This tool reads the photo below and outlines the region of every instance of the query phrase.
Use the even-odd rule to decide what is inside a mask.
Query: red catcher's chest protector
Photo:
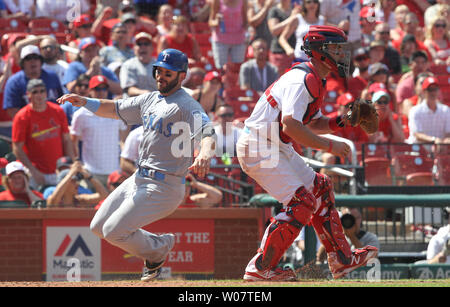
[[[325,79],[321,79],[318,74],[309,62],[301,63],[292,66],[290,70],[294,69],[298,69],[302,70],[306,72],[304,79],[304,83],[308,92],[313,99],[313,101],[308,104],[307,109],[302,119],[302,124],[307,125],[317,113],[320,109],[322,105],[325,91]],[[273,86],[278,80],[277,79],[270,87],[266,89],[265,94],[268,102],[273,108],[277,108],[277,102],[271,94],[271,90]],[[281,110],[278,117],[279,127],[280,125],[279,134],[280,138],[282,142],[287,143],[291,142],[293,140],[282,131],[282,126],[281,122],[282,116]]]

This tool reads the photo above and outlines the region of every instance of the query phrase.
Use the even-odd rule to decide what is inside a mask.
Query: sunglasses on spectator
[[[136,45],[140,47],[145,46],[143,47],[151,46],[151,42],[137,42]]]
[[[218,114],[218,116],[222,118],[229,117],[233,117],[234,115],[234,113],[226,113],[222,114]]]
[[[441,27],[442,28],[446,28],[446,24],[440,24],[436,23],[435,25],[434,23],[434,27],[437,28]]]
[[[106,87],[96,87],[95,86],[94,91],[99,92],[104,92],[108,91],[108,88]]]
[[[317,0],[308,0],[304,2],[306,3],[305,4],[315,3],[319,3],[319,1]]]
[[[435,92],[439,90],[439,87],[430,87],[426,89],[426,91],[431,92]]]
[[[367,60],[370,58],[366,56],[357,56],[359,57],[355,57],[355,61],[359,62],[362,61]]]
[[[92,24],[85,24],[83,25],[82,25],[78,28],[87,29],[88,29],[92,27]]]
[[[40,89],[42,90],[35,90],[31,91],[31,94],[34,94],[32,95],[37,94],[41,94],[46,93],[46,90],[44,89]]]
[[[381,105],[385,105],[389,104],[389,100],[387,99],[381,99],[376,102],[376,103]]]
[[[75,85],[81,88],[87,88],[90,86],[87,84],[82,84],[84,83],[80,84],[77,84]]]
[[[128,32],[124,30],[118,30],[120,31],[115,31],[112,33],[119,34],[125,34]]]
[[[52,45],[49,45],[41,47],[42,50],[48,49],[53,50],[57,48],[57,47]]]
[[[391,33],[388,31],[378,31],[380,32],[376,32],[382,35],[388,35]]]

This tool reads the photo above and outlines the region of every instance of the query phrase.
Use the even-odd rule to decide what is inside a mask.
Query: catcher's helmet
[[[325,63],[338,73],[341,77],[345,77],[349,74],[350,52],[344,49],[345,54],[345,58],[343,61],[337,62],[330,54],[327,49],[329,44],[339,44],[346,49],[348,45],[346,34],[341,29],[330,26],[311,26],[303,39],[303,44],[302,49],[309,57],[314,58]]]
[[[186,55],[182,52],[176,49],[166,49],[159,53],[156,61],[153,65],[153,77],[155,78],[156,71],[157,67],[162,67],[173,71],[182,72],[187,72],[188,66],[188,59]]]

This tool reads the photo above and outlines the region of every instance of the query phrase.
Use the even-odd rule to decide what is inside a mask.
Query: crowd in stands
[[[176,48],[186,53],[189,59],[189,72],[184,87],[203,107],[216,124],[219,143],[216,163],[228,165],[236,164],[234,146],[242,130],[245,118],[249,116],[261,94],[294,63],[309,60],[301,49],[302,38],[310,25],[335,25],[347,33],[350,44],[351,75],[345,79],[331,73],[327,78],[325,100],[322,114],[345,113],[352,102],[359,98],[372,100],[379,114],[380,130],[372,135],[367,135],[359,128],[347,127],[336,134],[354,141],[359,151],[364,143],[409,143],[450,144],[450,39],[450,6],[447,0],[353,0],[347,1],[325,0],[189,0],[132,1],[128,0],[81,0],[76,8],[66,6],[66,1],[38,0],[34,1],[0,0],[0,35],[1,39],[0,76],[0,138],[11,145],[10,163],[18,162],[2,170],[8,181],[8,193],[31,203],[37,198],[46,199],[48,206],[61,205],[97,206],[113,189],[115,184],[124,180],[136,170],[137,151],[142,135],[142,127],[126,127],[121,121],[101,118],[84,109],[75,108],[68,104],[60,106],[54,102],[63,94],[71,92],[90,97],[116,99],[135,96],[156,90],[156,83],[152,75],[152,64],[157,54],[165,48]],[[201,195],[189,198],[189,203],[213,206],[223,202],[223,194],[204,186],[191,176],[190,187]],[[23,187],[16,193],[11,174],[26,172]],[[328,153],[317,153],[317,157],[328,163],[344,163]],[[61,159],[65,159],[65,169],[60,170]]]

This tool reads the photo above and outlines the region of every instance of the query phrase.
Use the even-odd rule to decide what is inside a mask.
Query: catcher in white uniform
[[[72,94],[65,95],[58,99],[59,104],[69,101],[75,106],[81,106],[99,116],[120,119],[129,125],[143,124],[143,136],[139,149],[138,170],[112,192],[103,203],[91,222],[91,230],[100,237],[130,253],[143,259],[145,264],[145,269],[141,280],[148,281],[157,277],[168,254],[175,242],[173,234],[156,235],[140,228],[161,219],[173,212],[184,199],[185,189],[184,181],[188,170],[203,178],[209,171],[210,159],[215,153],[214,131],[208,117],[200,105],[180,87],[186,75],[188,64],[188,57],[177,49],[166,49],[161,52],[153,66],[153,75],[157,82],[158,90],[150,93],[117,101],[87,98]],[[197,157],[192,161],[195,139],[199,140],[201,148]]]
[[[369,246],[352,251],[345,237],[335,204],[332,182],[327,176],[314,172],[292,147],[292,141],[305,146],[330,152],[335,155],[346,157],[350,152],[349,146],[342,142],[330,140],[317,135],[333,132],[347,124],[359,125],[372,134],[379,124],[376,115],[368,122],[362,123],[358,117],[362,112],[362,108],[353,107],[354,114],[332,118],[328,118],[322,115],[320,110],[325,91],[325,78],[332,70],[344,77],[348,74],[348,64],[351,57],[346,50],[347,46],[345,33],[338,28],[327,26],[312,26],[304,38],[304,51],[311,58],[310,62],[295,65],[268,88],[258,101],[252,114],[245,122],[245,132],[241,136],[237,144],[237,153],[241,168],[271,195],[284,205],[283,211],[273,218],[266,230],[259,249],[246,267],[244,279],[249,281],[272,280],[296,280],[296,274],[293,270],[276,268],[282,256],[298,235],[304,225],[312,224],[327,252],[329,266],[334,278],[339,278],[358,267],[366,264],[368,260],[376,256],[377,248]]]

